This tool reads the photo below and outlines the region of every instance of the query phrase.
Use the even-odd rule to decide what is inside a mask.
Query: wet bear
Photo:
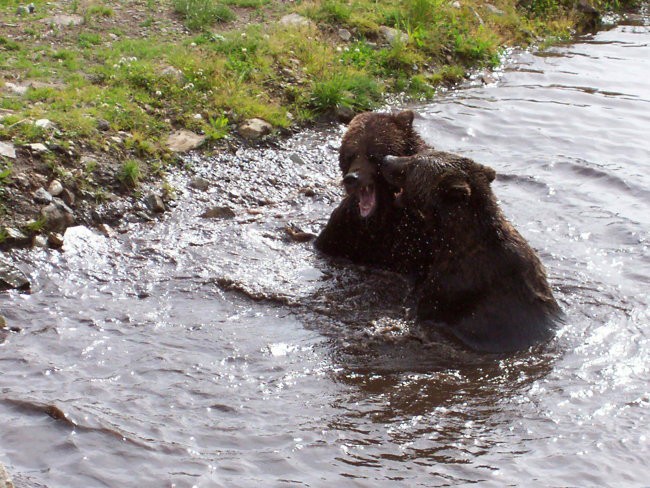
[[[414,113],[410,109],[396,113],[382,113],[368,112],[357,115],[350,123],[341,143],[339,160],[346,196],[337,208],[333,211],[327,224],[315,241],[316,248],[329,255],[347,258],[358,264],[376,265],[390,269],[409,272],[416,270],[424,258],[419,255],[430,247],[422,243],[424,238],[420,228],[421,223],[408,210],[394,206],[395,193],[399,189],[387,182],[379,172],[379,164],[384,156],[390,155],[405,156],[414,155],[428,147],[413,128]]]
[[[543,266],[532,248],[506,219],[498,205],[490,185],[496,175],[494,170],[463,157],[439,151],[430,151],[411,157],[386,157],[381,165],[381,173],[389,183],[401,189],[400,204],[418,214],[431,245],[429,268],[425,277],[416,284],[417,318],[425,323],[434,325],[451,334],[473,349],[488,352],[509,352],[522,349],[549,339],[563,315],[551,292]]]

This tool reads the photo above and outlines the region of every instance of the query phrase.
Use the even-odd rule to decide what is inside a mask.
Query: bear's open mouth
[[[367,185],[362,187],[358,190],[359,208],[360,215],[365,218],[372,214],[375,208],[376,204],[376,199],[374,185]]]

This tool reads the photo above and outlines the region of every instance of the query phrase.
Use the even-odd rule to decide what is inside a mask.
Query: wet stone
[[[48,243],[48,240],[46,236],[42,235],[35,235],[32,240],[32,247],[37,248],[43,248],[47,247]]]
[[[208,190],[210,186],[210,182],[207,180],[201,177],[196,176],[191,179],[189,183],[189,187],[192,188],[202,191],[206,191]]]
[[[64,237],[61,233],[55,232],[53,232],[48,235],[48,243],[51,248],[55,249],[59,249],[63,247],[64,241]]]
[[[46,221],[46,226],[49,230],[56,231],[62,231],[74,223],[74,217],[71,209],[59,199],[55,199],[59,201],[54,201],[41,209],[41,215]]]
[[[10,227],[6,227],[4,230],[5,240],[6,242],[17,245],[23,245],[29,243],[29,238],[23,232],[16,228]]]
[[[48,191],[41,187],[36,190],[33,194],[34,201],[37,203],[47,204],[52,202],[53,200],[52,194],[48,192]]]
[[[228,207],[222,206],[216,206],[205,211],[201,216],[202,218],[213,219],[233,219],[236,215],[234,211]]]
[[[150,193],[145,199],[145,204],[150,211],[154,213],[162,213],[166,210],[164,202],[161,196],[154,193]]]
[[[0,259],[0,289],[6,290],[7,289],[12,289],[25,290],[30,288],[31,284],[25,274],[19,269],[13,265]]]

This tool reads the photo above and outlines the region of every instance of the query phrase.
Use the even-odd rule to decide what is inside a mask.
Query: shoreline
[[[478,70],[496,67],[501,48],[568,39],[578,25],[593,22],[596,10],[585,5],[539,13],[506,0],[493,4],[451,2],[426,11],[413,11],[418,2],[405,2],[391,12],[368,10],[365,17],[334,0],[320,4],[303,3],[288,7],[278,2],[259,2],[257,7],[241,7],[234,1],[232,23],[213,23],[193,31],[167,1],[156,19],[146,6],[126,1],[111,7],[87,6],[84,11],[71,12],[67,2],[35,3],[35,12],[22,12],[11,7],[0,10],[0,24],[12,26],[8,35],[0,36],[0,63],[10,68],[0,81],[0,211],[0,250],[18,247],[62,247],[64,230],[71,225],[86,225],[110,233],[110,225],[124,218],[148,220],[169,209],[175,192],[164,176],[170,171],[184,171],[180,154],[193,149],[205,154],[235,150],[243,145],[263,144],[324,120],[348,120],[356,113],[374,108],[393,94],[420,101],[431,99],[441,86],[452,86]],[[440,22],[451,19],[458,22],[455,39],[447,39],[446,26],[426,28],[423,21],[435,14]],[[379,25],[378,19],[394,25]]]

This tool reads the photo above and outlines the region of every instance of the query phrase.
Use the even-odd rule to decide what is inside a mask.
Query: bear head
[[[398,203],[418,214],[432,227],[439,229],[440,225],[454,223],[465,225],[475,223],[477,218],[498,213],[497,202],[489,184],[496,178],[496,172],[491,168],[477,163],[470,159],[448,153],[436,151],[430,151],[409,157],[386,156],[381,163],[381,173],[388,183],[399,188]]]
[[[343,184],[348,195],[355,196],[358,200],[358,208],[361,218],[367,218],[376,212],[377,208],[393,198],[394,191],[379,172],[379,164],[386,155],[407,156],[415,154],[426,146],[413,127],[414,111],[406,110],[396,113],[380,113],[368,112],[357,115],[352,119],[342,140],[339,157],[339,164],[343,177]]]

